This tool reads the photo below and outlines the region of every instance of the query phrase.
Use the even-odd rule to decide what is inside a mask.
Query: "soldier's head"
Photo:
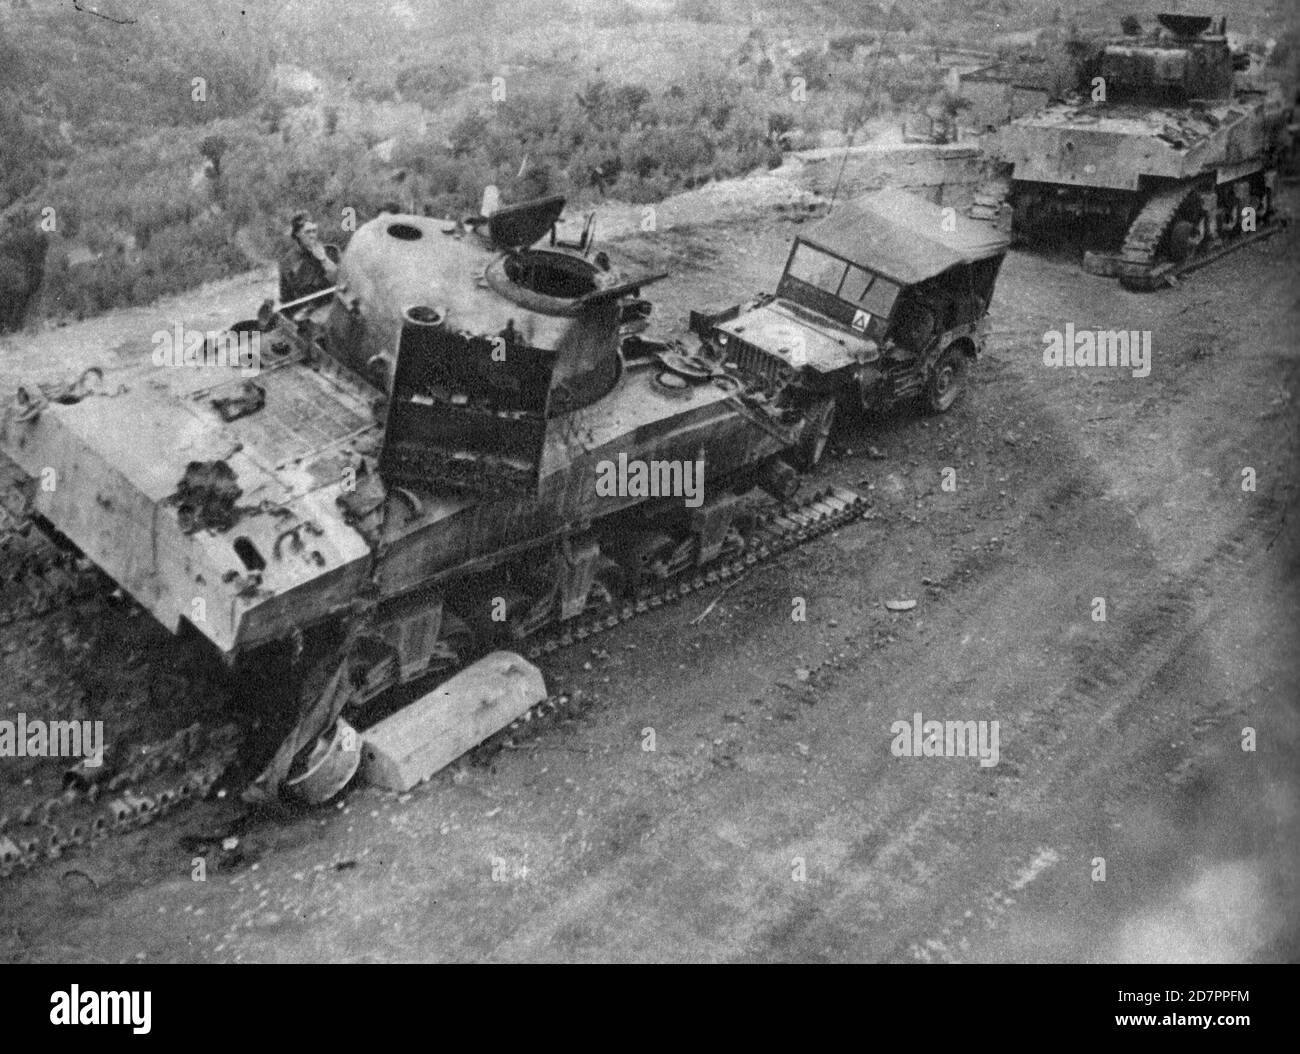
[[[309,246],[318,244],[318,226],[306,212],[298,212],[291,219],[291,237],[300,243]]]

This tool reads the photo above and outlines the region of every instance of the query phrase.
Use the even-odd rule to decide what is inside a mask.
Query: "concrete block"
[[[546,698],[547,692],[540,670],[515,652],[497,651],[485,656],[411,704],[364,732],[361,769],[364,780],[383,789],[405,791],[426,779]]]

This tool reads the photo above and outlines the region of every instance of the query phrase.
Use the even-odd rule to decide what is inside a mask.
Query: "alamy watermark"
[[[1151,372],[1151,331],[1105,330],[1076,330],[1073,323],[1066,323],[1064,330],[1048,330],[1043,335],[1043,364],[1052,367],[1093,367],[1130,368],[1134,378],[1145,378]]]
[[[20,712],[15,720],[0,720],[0,758],[13,757],[53,757],[84,758],[86,767],[97,768],[103,763],[104,745],[103,721],[60,721],[28,720],[25,713]]]
[[[699,508],[703,503],[704,461],[656,460],[646,461],[628,458],[627,453],[620,453],[616,461],[604,460],[597,463],[595,492],[598,497],[626,497],[649,498],[682,497],[687,508]]]
[[[68,991],[54,991],[51,996],[50,1022],[55,1025],[130,1025],[134,1034],[148,1034],[151,1029],[151,991],[81,991],[80,986],[73,984]]]
[[[980,767],[995,767],[999,760],[999,722],[982,720],[949,721],[925,720],[919,711],[913,714],[912,721],[900,720],[893,722],[889,731],[894,737],[891,743],[891,753],[897,757],[978,757]]]
[[[205,331],[187,328],[178,321],[172,330],[157,330],[151,338],[154,345],[152,356],[153,364],[158,367],[189,368],[218,367],[239,370],[243,377],[251,377],[260,373],[261,353],[261,333],[255,330],[245,331]]]

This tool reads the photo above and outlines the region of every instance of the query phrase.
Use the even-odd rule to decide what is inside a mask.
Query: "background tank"
[[[1094,234],[1100,231],[1117,251],[1087,253],[1084,268],[1094,273],[1116,275],[1127,285],[1149,289],[1177,273],[1276,229],[1273,194],[1278,164],[1288,151],[1288,110],[1280,90],[1245,87],[1237,81],[1249,58],[1230,50],[1222,17],[1161,14],[1154,32],[1138,32],[1106,42],[1080,64],[1079,94],[1017,119],[989,138],[991,155],[1010,166],[1010,193],[1015,233],[1030,239],[1074,221]]]
[[[138,365],[14,399],[0,426],[0,450],[23,471],[32,516],[93,563],[171,631],[198,634],[230,667],[291,688],[289,697],[270,700],[277,727],[249,772],[263,769],[251,797],[269,797],[286,786],[312,757],[338,749],[337,721],[406,682],[443,677],[491,648],[579,618],[621,621],[658,584],[720,573],[770,547],[774,528],[740,498],[758,484],[786,499],[798,480],[782,459],[805,437],[806,415],[768,405],[741,375],[651,341],[623,342],[626,319],[646,314],[634,293],[659,276],[621,277],[592,245],[556,245],[553,230],[564,200],[551,198],[455,224],[413,215],[384,214],[357,230],[340,262],[336,285],[290,310],[274,310],[196,346],[143,348]],[[832,495],[788,527],[793,533],[834,521],[857,499]]]

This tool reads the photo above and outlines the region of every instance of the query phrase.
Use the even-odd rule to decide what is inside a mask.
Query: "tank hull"
[[[1277,139],[1286,122],[1286,111],[1280,95],[1260,92],[1203,108],[1154,109],[1133,105],[1106,107],[1055,105],[1038,114],[1019,118],[997,133],[991,147],[1000,160],[1012,166],[1011,178],[1019,183],[1140,193],[1153,184],[1164,181],[1196,181],[1209,176],[1215,184],[1242,178],[1270,167]]]
[[[381,432],[367,391],[354,381],[290,363],[257,376],[266,404],[243,421],[222,422],[208,407],[236,381],[222,370],[165,371],[149,364],[109,374],[104,391],[72,405],[50,404],[32,422],[7,426],[0,447],[34,481],[34,509],[173,633],[188,622],[228,660],[344,611],[373,579],[381,600],[419,591],[468,570],[479,572],[644,501],[638,494],[598,494],[598,484],[624,461],[699,464],[704,495],[783,450],[778,438],[753,428],[732,403],[733,389],[706,384],[670,394],[657,387],[650,364],[628,366],[606,399],[549,423],[538,494],[481,498],[430,492],[383,497],[382,527],[369,539],[364,524],[352,525],[337,500],[348,493],[345,467],[356,451],[372,447]],[[189,462],[229,464],[241,492],[232,527],[186,532],[177,518],[176,490]]]

